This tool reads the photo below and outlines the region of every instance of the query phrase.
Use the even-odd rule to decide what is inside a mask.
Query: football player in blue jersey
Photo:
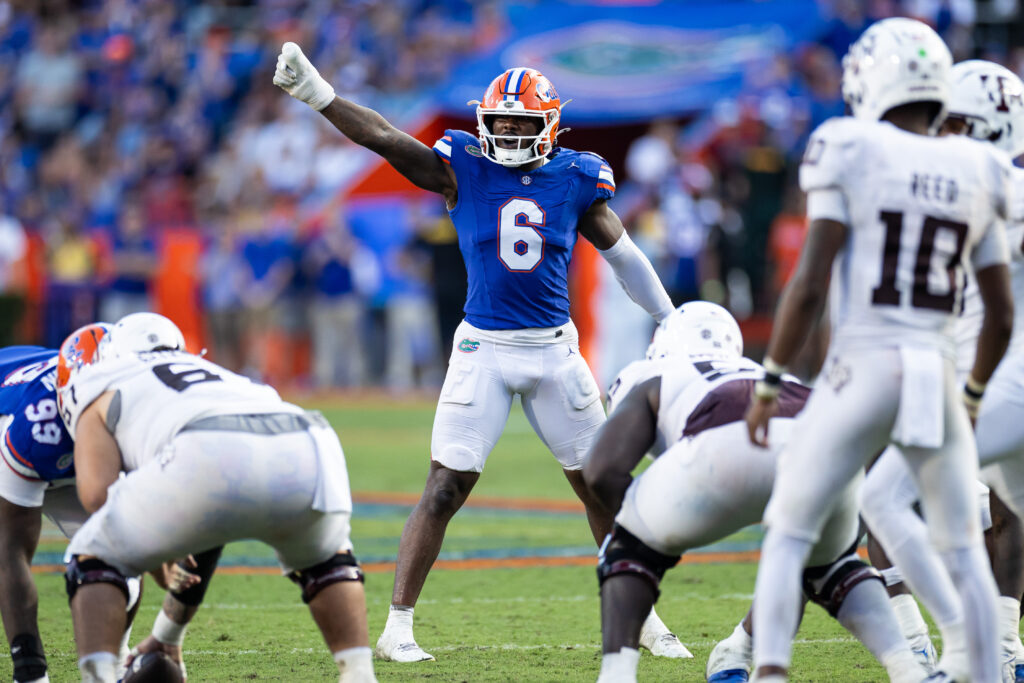
[[[87,517],[76,497],[72,456],[73,444],[58,413],[55,395],[57,352],[40,347],[19,346],[0,349],[0,459],[4,460],[0,468],[0,611],[10,646],[16,683],[48,681],[46,660],[37,625],[37,593],[30,567],[40,536],[43,512],[69,537]]]
[[[417,187],[443,195],[456,230],[469,278],[464,320],[457,331],[433,426],[430,468],[423,495],[406,523],[400,543],[391,609],[376,651],[380,658],[403,662],[435,659],[416,644],[412,630],[413,607],[441,546],[447,523],[468,497],[506,423],[514,396],[519,395],[529,422],[560,463],[572,487],[586,507],[591,530],[599,541],[610,531],[612,519],[589,495],[581,474],[582,460],[605,417],[596,383],[578,351],[578,333],[569,317],[568,266],[578,234],[597,247],[630,297],[659,321],[673,310],[672,303],[645,255],[633,244],[607,202],[616,192],[612,169],[601,156],[557,147],[562,102],[551,82],[534,69],[512,68],[494,79],[477,105],[478,136],[448,129],[432,149],[394,127],[374,111],[339,97],[294,43],[284,43],[273,82],[326,117],[346,137],[380,155]],[[679,657],[691,656],[652,611],[640,643],[657,654]]]

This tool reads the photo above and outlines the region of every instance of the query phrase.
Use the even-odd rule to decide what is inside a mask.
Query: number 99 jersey
[[[71,404],[64,402],[68,430],[73,434],[83,411],[107,390],[117,392],[107,411],[106,423],[120,449],[125,471],[132,471],[158,456],[184,426],[198,418],[219,415],[237,415],[288,412],[302,413],[302,409],[283,402],[272,387],[254,382],[190,353],[175,350],[137,353],[113,359],[104,360],[82,367],[69,381]]]
[[[74,478],[73,443],[58,414],[55,391],[57,351],[29,345],[0,349],[0,424],[0,453],[7,469],[29,484],[17,485],[17,491],[7,486],[0,490],[0,495],[14,503],[26,507],[42,506],[45,484],[53,484]]]
[[[901,344],[937,348],[950,358],[955,357],[954,326],[962,307],[966,279],[964,261],[969,258],[975,270],[1008,262],[1005,226],[1011,201],[1010,166],[1006,156],[991,145],[960,136],[932,137],[906,132],[887,122],[837,118],[824,122],[811,136],[800,170],[800,185],[808,195],[808,219],[831,219],[847,225],[846,243],[833,267],[832,288],[833,348],[878,348],[886,339]]]
[[[454,170],[458,189],[458,202],[449,212],[457,233],[468,276],[468,293],[465,307],[466,321],[478,329],[495,330],[556,327],[569,321],[568,264],[576,241],[578,219],[595,201],[610,199],[616,192],[612,170],[605,160],[593,153],[557,148],[547,158],[546,164],[529,172],[497,164],[483,157],[477,138],[463,131],[445,130],[445,135],[434,144],[434,152]]]

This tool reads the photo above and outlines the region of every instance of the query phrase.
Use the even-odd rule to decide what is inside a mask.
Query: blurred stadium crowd
[[[93,319],[114,320],[134,310],[160,310],[205,344],[215,362],[278,382],[320,387],[383,385],[396,390],[438,383],[465,287],[440,200],[417,207],[403,248],[383,254],[353,236],[339,190],[355,171],[362,152],[271,84],[272,65],[283,40],[299,41],[339,92],[380,111],[399,125],[447,76],[460,59],[485,49],[508,29],[505,2],[457,0],[195,2],[180,0],[0,1],[0,56],[14,68],[0,69],[0,343],[29,342],[57,346],[70,329]],[[676,303],[698,297],[726,303],[740,319],[768,312],[796,260],[803,237],[803,205],[793,176],[807,135],[823,119],[843,113],[838,58],[869,23],[884,16],[911,15],[935,25],[959,58],[980,57],[1024,70],[1024,48],[1006,49],[1015,0],[821,0],[822,34],[750,71],[741,94],[694,116],[656,121],[628,147],[613,208],[651,257]]]

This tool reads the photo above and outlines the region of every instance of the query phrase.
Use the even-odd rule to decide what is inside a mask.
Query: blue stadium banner
[[[509,9],[511,30],[505,42],[484,56],[466,61],[455,70],[441,101],[446,112],[464,117],[473,115],[466,102],[481,97],[489,81],[508,68],[525,65],[539,70],[554,83],[563,101],[571,99],[564,121],[578,124],[634,121],[707,109],[719,100],[735,95],[753,70],[769,68],[774,55],[804,41],[814,39],[823,26],[815,0],[680,0],[649,5],[550,3],[528,6],[513,4]]]

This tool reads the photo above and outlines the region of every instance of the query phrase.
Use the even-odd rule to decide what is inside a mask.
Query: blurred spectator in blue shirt
[[[147,230],[147,226],[142,209],[138,204],[130,203],[123,208],[111,245],[111,266],[110,279],[102,296],[100,307],[100,318],[113,323],[129,314],[151,310],[150,283],[157,265],[156,245]]]
[[[312,372],[315,386],[320,389],[362,386],[366,380],[365,348],[363,342],[364,303],[356,290],[351,263],[360,251],[358,245],[339,216],[331,220],[306,244],[303,255],[303,265],[312,294],[309,307],[312,348]]]
[[[236,372],[242,369],[243,361],[242,354],[243,350],[244,314],[242,306],[242,294],[247,278],[247,266],[237,242],[235,228],[225,216],[219,216],[211,225],[212,238],[200,264],[202,283],[202,293],[206,316],[206,324],[212,360]]]

